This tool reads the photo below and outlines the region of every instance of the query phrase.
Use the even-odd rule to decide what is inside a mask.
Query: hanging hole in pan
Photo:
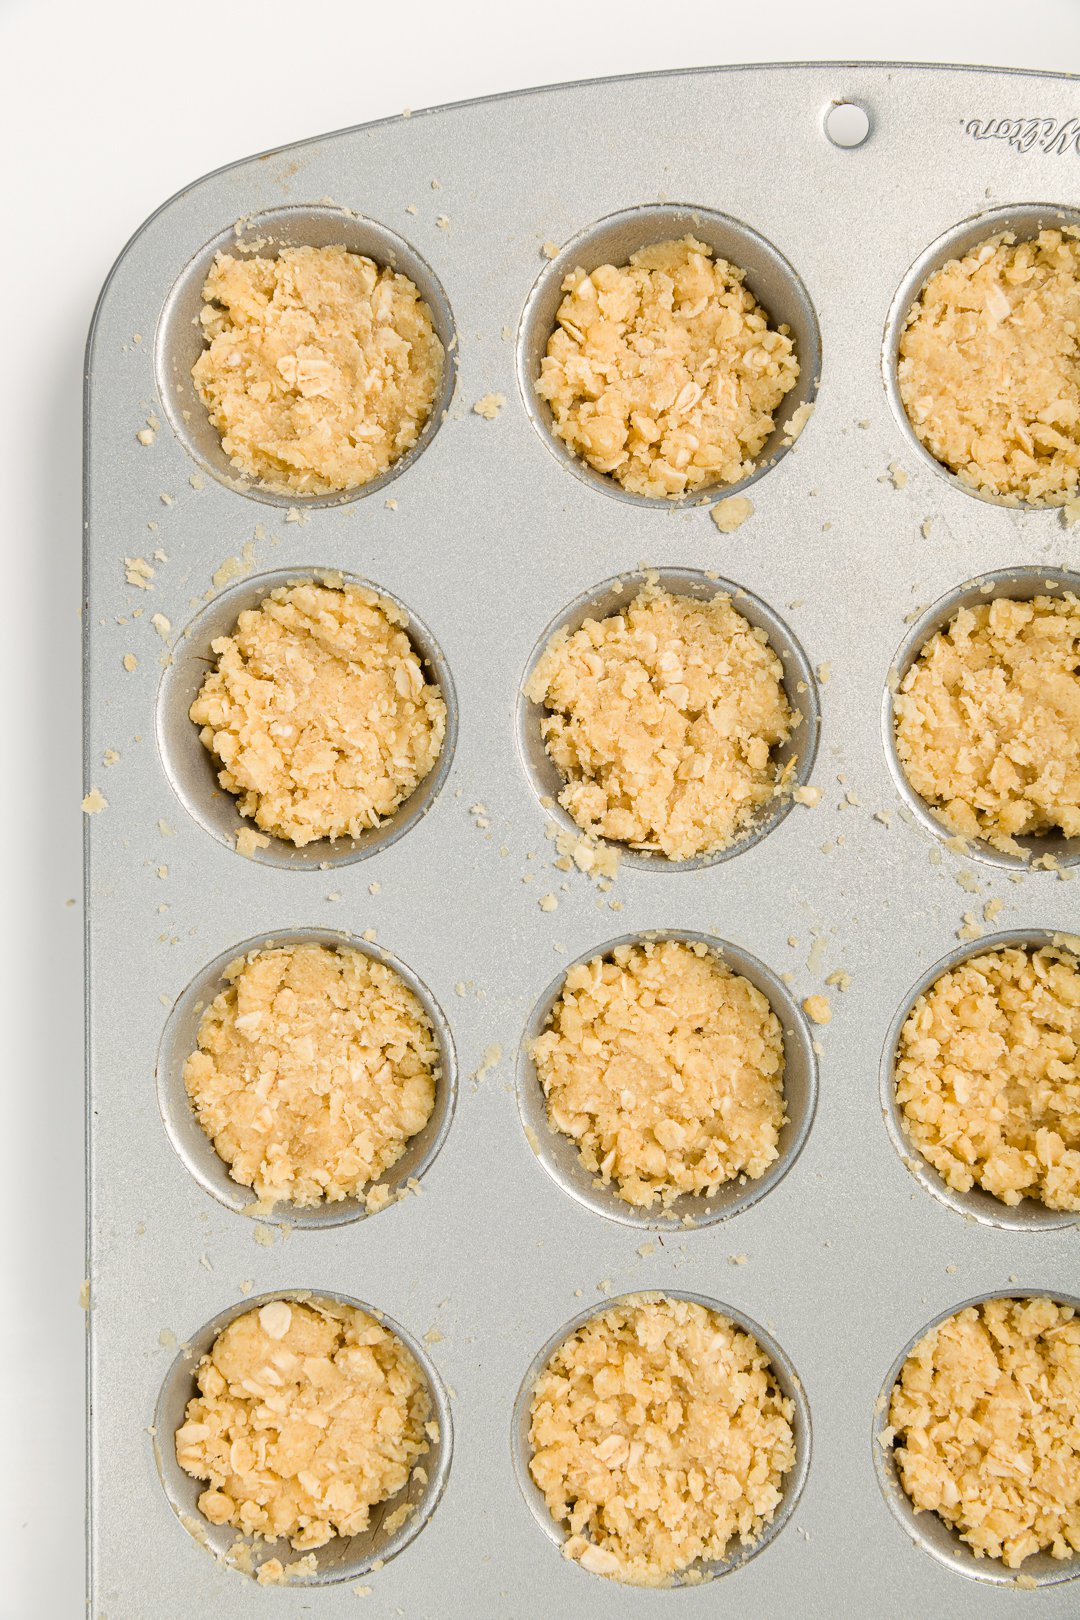
[[[846,150],[859,147],[866,141],[871,129],[871,120],[868,111],[860,104],[848,101],[835,101],[827,110],[824,117],[824,130],[827,137],[834,146]]]

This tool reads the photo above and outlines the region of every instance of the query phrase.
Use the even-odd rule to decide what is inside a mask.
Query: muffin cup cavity
[[[226,487],[280,509],[332,507],[378,492],[413,465],[436,434],[449,408],[456,381],[455,325],[448,299],[433,269],[409,243],[386,226],[342,208],[323,205],[294,205],[259,212],[225,227],[189,260],[168,294],[159,318],[155,341],[155,364],[158,392],[171,428],[197,464]],[[337,492],[310,494],[278,491],[246,478],[229,459],[192,379],[192,368],[206,347],[200,320],[205,280],[217,253],[224,252],[237,258],[276,257],[280,249],[299,246],[320,247],[340,246],[409,277],[427,305],[444,352],[442,374],[429,417],[416,442],[386,470],[363,485]]]
[[[670,1230],[689,1218],[695,1227],[711,1226],[751,1207],[781,1182],[802,1151],[812,1126],[817,1100],[817,1062],[807,1022],[786,987],[772,971],[742,948],[700,932],[664,929],[642,934],[629,934],[606,942],[580,955],[569,967],[610,955],[617,947],[666,940],[704,944],[734,973],[747,979],[766,997],[782,1028],[784,1056],[783,1091],[787,1119],[780,1131],[777,1158],[757,1180],[742,1175],[722,1184],[710,1198],[699,1194],[682,1194],[663,1210],[658,1203],[648,1210],[632,1205],[583,1165],[577,1144],[550,1124],[544,1092],[531,1053],[532,1042],[542,1033],[565,982],[567,968],[545,989],[528,1020],[519,1050],[517,1074],[518,1105],[523,1129],[539,1162],[559,1187],[593,1212],[629,1226],[647,1230]]]
[[[184,1419],[188,1402],[196,1395],[195,1371],[199,1361],[233,1320],[276,1300],[318,1303],[321,1299],[362,1310],[398,1337],[413,1358],[426,1385],[438,1436],[421,1459],[426,1483],[413,1471],[408,1482],[398,1494],[373,1508],[368,1531],[354,1537],[336,1537],[315,1552],[316,1570],[288,1580],[290,1586],[319,1587],[359,1578],[373,1567],[397,1556],[423,1529],[440,1503],[449,1475],[453,1445],[453,1429],[449,1400],[438,1373],[422,1345],[394,1320],[363,1301],[328,1290],[285,1289],[250,1297],[223,1310],[186,1340],[167,1372],[158,1397],[153,1420],[154,1455],[159,1477],[172,1510],[190,1536],[221,1562],[229,1562],[230,1550],[245,1538],[232,1525],[215,1526],[199,1512],[198,1499],[207,1485],[181,1468],[176,1458],[174,1436]],[[285,1538],[256,1542],[253,1561],[256,1566],[275,1556],[285,1565],[300,1558]],[[383,1524],[408,1503],[412,1509],[396,1527],[387,1532]]]
[[[776,426],[757,458],[753,473],[731,484],[713,484],[680,498],[688,502],[712,500],[741,492],[781,459],[798,433],[789,433],[786,425],[801,406],[813,407],[821,372],[821,339],[816,312],[806,287],[792,266],[775,246],[746,223],[715,210],[689,205],[648,204],[616,212],[585,228],[564,245],[538,277],[526,301],[519,325],[517,348],[518,383],[527,414],[546,445],[566,469],[591,488],[639,506],[664,511],[674,503],[664,498],[625,490],[614,478],[591,467],[554,433],[550,406],[536,393],[536,382],[562,299],[564,278],[578,267],[589,273],[603,264],[624,265],[642,247],[692,235],[713,249],[713,254],[745,272],[745,285],[765,311],[771,327],[789,327],[800,369],[797,382],[776,408]]]
[[[276,588],[312,582],[367,588],[394,603],[406,620],[405,628],[429,680],[438,684],[446,707],[446,729],[436,765],[389,818],[355,838],[318,839],[300,847],[270,834],[268,844],[252,847],[249,858],[268,866],[303,871],[350,864],[391,846],[430,811],[449,775],[457,736],[457,701],[449,666],[431,631],[401,602],[376,583],[351,574],[309,566],[254,576],[223,591],[198,613],[176,641],[159,686],[156,716],[157,747],[168,779],[184,808],[217,841],[235,852],[241,830],[260,831],[253,820],[240,814],[235,796],[218,784],[220,761],[205,748],[189,710],[215,660],[212,642],[233,632],[241,612],[258,607]]]
[[[183,1069],[187,1059],[196,1048],[202,1014],[227,983],[224,972],[233,961],[254,951],[299,944],[318,944],[334,949],[352,949],[394,970],[417,998],[431,1023],[440,1056],[434,1107],[424,1127],[406,1142],[402,1156],[369,1186],[385,1187],[390,1196],[389,1208],[411,1180],[420,1180],[437,1157],[451,1127],[457,1096],[457,1066],[453,1039],[443,1012],[425,984],[388,950],[346,933],[328,929],[302,927],[246,940],[220,955],[199,972],[175,1002],[162,1034],[156,1072],[158,1099],[162,1119],[174,1150],[196,1182],[228,1209],[274,1225],[321,1230],[368,1218],[369,1212],[363,1195],[303,1207],[286,1200],[263,1206],[252,1189],[234,1180],[198,1121],[184,1082]]]
[[[882,696],[881,724],[884,755],[898,792],[917,822],[938,841],[947,842],[958,837],[911,784],[897,753],[895,699],[904,678],[914,664],[925,644],[963,609],[985,605],[997,599],[1029,600],[1037,596],[1060,597],[1070,594],[1080,595],[1080,575],[1057,568],[1026,565],[984,574],[959,585],[936,602],[914,623],[892,658]],[[1080,862],[1080,838],[1068,838],[1058,834],[1022,835],[1015,840],[1027,856],[996,849],[984,839],[965,840],[967,856],[1010,871],[1030,869],[1034,860],[1048,857],[1062,867]]]
[[[1060,1305],[1070,1305],[1080,1312],[1080,1298],[1049,1288],[1020,1286],[982,1293],[952,1305],[919,1328],[896,1357],[887,1374],[874,1407],[871,1437],[871,1452],[877,1482],[888,1508],[914,1544],[947,1568],[959,1574],[999,1588],[1016,1587],[1018,1576],[1038,1587],[1053,1586],[1080,1577],[1080,1555],[1061,1561],[1046,1553],[1033,1554],[1012,1570],[996,1559],[978,1556],[935,1511],[916,1511],[901,1482],[892,1445],[882,1440],[889,1423],[889,1408],[893,1389],[909,1355],[928,1332],[964,1309],[1000,1298],[1016,1300],[1047,1297]]]
[[[782,1500],[759,1538],[749,1547],[739,1545],[722,1561],[693,1567],[696,1579],[676,1578],[670,1583],[675,1590],[693,1590],[705,1579],[713,1579],[737,1570],[763,1551],[776,1539],[795,1512],[809,1473],[812,1447],[811,1411],[805,1389],[790,1358],[774,1338],[749,1316],[706,1295],[673,1288],[644,1290],[607,1299],[586,1309],[558,1329],[535,1356],[521,1383],[513,1409],[510,1442],[515,1473],[522,1496],[540,1530],[557,1549],[566,1541],[566,1529],[553,1519],[543,1495],[533,1479],[529,1468],[532,1452],[529,1439],[531,1397],[538,1378],[559,1346],[589,1320],[613,1309],[658,1297],[691,1302],[728,1319],[735,1327],[753,1337],[770,1362],[777,1388],[794,1406],[791,1424],[795,1445],[795,1462],[784,1478]]]
[[[1037,1199],[1026,1197],[1013,1207],[976,1185],[965,1193],[952,1188],[924,1155],[905,1129],[903,1113],[896,1096],[896,1068],[899,1042],[904,1025],[917,1000],[934,986],[942,975],[976,957],[1008,947],[1021,947],[1030,951],[1055,944],[1064,931],[1015,929],[989,935],[952,951],[927,970],[907,994],[890,1025],[882,1053],[880,1069],[880,1106],[888,1135],[902,1162],[923,1188],[951,1210],[992,1227],[1025,1232],[1051,1231],[1080,1224],[1080,1215],[1049,1208]]]
[[[768,605],[736,584],[684,567],[631,572],[607,580],[575,599],[544,630],[534,647],[520,681],[517,702],[517,739],[522,765],[544,812],[576,840],[583,836],[583,829],[558,802],[566,781],[548,753],[541,731],[545,708],[527,697],[527,684],[553,636],[563,629],[573,634],[587,619],[602,619],[624,610],[649,580],[667,592],[704,602],[721,593],[729,596],[735,610],[752,626],[763,629],[774,652],[782,659],[784,692],[798,720],[789,739],[773,753],[779,772],[790,770],[785,790],[772,799],[741,834],[718,850],[676,861],[661,853],[639,850],[613,840],[599,840],[618,852],[619,865],[652,871],[695,871],[722,862],[753,847],[782,821],[793,805],[792,790],[809,782],[816,757],[821,721],[817,682],[805,652],[789,627]]]
[[[913,456],[962,493],[992,505],[1056,514],[1057,506],[1052,503],[1033,503],[1001,497],[970,485],[934,456],[917,435],[900,395],[898,371],[900,340],[927,281],[949,262],[961,258],[987,240],[1007,232],[1020,241],[1033,239],[1043,230],[1080,225],[1080,210],[1058,204],[1018,203],[990,209],[959,222],[934,240],[911,265],[894,295],[886,319],[882,344],[882,375],[886,397]]]

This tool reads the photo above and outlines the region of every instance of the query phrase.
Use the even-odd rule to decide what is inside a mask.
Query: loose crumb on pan
[[[191,373],[227,456],[239,472],[274,490],[309,495],[358,488],[381,474],[415,444],[431,412],[445,360],[430,311],[411,279],[341,246],[283,248],[277,258],[216,255],[203,289],[202,328],[208,343]]]
[[[790,417],[782,424],[783,430],[782,445],[789,446],[793,445],[801,435],[814,411],[815,407],[813,402],[806,401],[795,408]]]
[[[258,607],[242,612],[232,633],[212,642],[216,661],[189,710],[204,745],[220,764],[218,782],[238,799],[238,810],[265,831],[300,846],[321,838],[354,837],[388,819],[435,766],[445,737],[446,706],[438,684],[428,680],[406,630],[407,619],[393,603],[360,586],[336,588],[309,583],[277,588]]]
[[[124,557],[125,577],[127,583],[138,588],[149,591],[153,589],[152,581],[155,575],[155,568],[141,556],[132,558]]]
[[[824,1025],[831,1021],[832,1015],[832,1010],[827,998],[821,994],[814,994],[805,998],[802,1004],[804,1010],[814,1023],[818,1025]]]
[[[1070,952],[1052,945],[1030,951],[1018,945],[980,953],[943,973],[915,1003],[903,1026],[897,1050],[896,1094],[907,1136],[950,1186],[961,1193],[979,1187],[1012,1207],[1028,1196],[1056,1210],[1080,1211],[1080,965]]]
[[[557,855],[554,865],[560,870],[568,871],[576,869],[594,879],[601,888],[609,887],[618,873],[619,861],[618,847],[586,835],[574,834],[564,828],[557,828],[554,839]]]
[[[898,378],[901,397],[916,435],[931,454],[973,488],[1009,502],[1058,503],[1076,490],[1080,468],[1080,359],[1075,338],[1080,317],[1080,245],[1073,232],[1047,228],[1033,239],[1019,242],[1009,232],[988,239],[931,275],[911,310],[899,343]]]
[[[237,1183],[253,1188],[261,1201],[285,1200],[302,1207],[349,1198],[390,1169],[432,1115],[439,1078],[439,1051],[430,1020],[415,994],[393,968],[353,948],[309,943],[257,950],[230,963],[224,973],[225,985],[202,1014],[196,1048],[185,1061],[183,1079],[197,1119]]]
[[[255,551],[254,542],[250,541],[243,546],[241,555],[231,555],[225,558],[211,575],[211,582],[215,589],[223,589],[227,584],[249,572],[254,562]],[[294,520],[291,509],[285,518],[285,522],[299,521],[299,513]]]
[[[309,1553],[305,1557],[292,1561],[284,1565],[275,1557],[266,1560],[256,1568],[254,1577],[259,1585],[280,1585],[316,1573],[317,1561],[314,1553]]]
[[[699,941],[666,940],[619,946],[609,955],[571,966],[544,1029],[530,1046],[551,1124],[576,1144],[584,1167],[634,1207],[666,1206],[682,1194],[709,1196],[737,1176],[759,1179],[777,1158],[780,1129],[785,1122],[783,1037],[780,1023],[764,994]]]
[[[909,781],[951,831],[965,838],[982,839],[1003,852],[1019,853],[1018,836],[1060,832],[1067,837],[1080,836],[1080,600],[1068,593],[1059,597],[1037,596],[1027,601],[999,598],[959,610],[944,628],[930,637],[901,681],[894,700],[896,752]]]
[[[712,254],[710,247],[689,236],[642,247],[624,266],[601,265],[588,274],[578,267],[566,276],[557,321],[541,365],[536,391],[551,407],[554,431],[577,455],[633,493],[675,498],[706,485],[736,482],[749,474],[774,426],[774,412],[798,379],[799,367],[787,327],[771,328],[767,315],[744,285],[744,272]]]
[[[430,1396],[414,1357],[396,1336],[359,1309],[326,1300],[273,1300],[232,1320],[194,1370],[198,1394],[190,1400],[175,1439],[177,1461],[187,1473],[208,1483],[197,1504],[205,1519],[268,1540],[284,1535],[299,1552],[320,1547],[336,1536],[361,1534],[369,1525],[372,1507],[396,1495],[406,1484],[414,1464],[429,1450],[424,1427],[431,1414]]]
[[[781,1504],[784,1477],[794,1465],[793,1404],[780,1393],[770,1362],[756,1340],[722,1315],[685,1300],[642,1293],[591,1317],[557,1348],[533,1387],[530,1410],[530,1471],[554,1519],[569,1532],[562,1551],[588,1571],[636,1585],[657,1586],[705,1578],[699,1564],[724,1559],[734,1541],[745,1548],[758,1540]]]
[[[253,858],[258,850],[269,847],[270,839],[249,826],[243,826],[236,830],[235,839],[236,851],[242,856],[249,859]]]
[[[527,696],[547,710],[540,724],[547,751],[566,782],[558,801],[584,831],[679,860],[716,851],[732,843],[762,809],[783,791],[795,761],[782,768],[773,751],[788,741],[797,722],[783,688],[783,667],[764,630],[749,625],[724,593],[702,602],[647,584],[622,611],[555,634],[526,685]]]
[[[472,408],[473,412],[487,420],[494,420],[501,409],[506,403],[506,396],[501,393],[492,392],[484,395],[475,401]]]
[[[978,1556],[998,1559],[1013,1570],[1041,1550],[1063,1560],[1080,1550],[1080,1324],[1072,1308],[1047,1298],[1021,1299],[997,1298],[964,1309],[932,1329],[911,1352],[892,1391],[884,1443],[890,1443],[902,1486],[918,1512],[935,1511]]]
[[[733,494],[711,507],[710,515],[718,530],[725,535],[733,533],[752,516],[754,509],[753,502],[747,497]]]

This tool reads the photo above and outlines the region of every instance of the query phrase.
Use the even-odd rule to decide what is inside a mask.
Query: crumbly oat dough
[[[611,955],[571,967],[544,1031],[531,1047],[551,1123],[577,1144],[584,1166],[634,1207],[666,1205],[681,1194],[710,1195],[738,1175],[757,1180],[778,1157],[777,1141],[785,1118],[783,1086],[784,1053],[781,1025],[764,994],[701,943],[666,940],[617,947]]]
[[[430,414],[440,382],[444,356],[428,307],[410,279],[341,246],[318,247],[284,247],[277,257],[238,258],[218,252],[203,288],[202,326],[208,345],[193,367],[193,378],[227,455],[240,473],[278,491],[311,496],[360,487],[385,471],[415,444]]]
[[[205,747],[221,762],[218,782],[238,799],[238,809],[265,831],[300,846],[321,838],[354,837],[386,820],[433,769],[445,736],[446,706],[437,684],[428,682],[405,628],[407,621],[394,604],[365,588],[304,584],[277,588],[256,608],[243,611],[232,634],[212,642],[217,660],[189,711]]]
[[[788,740],[798,720],[783,689],[783,668],[764,631],[749,624],[722,593],[705,602],[646,585],[624,609],[600,621],[589,619],[575,633],[557,632],[528,681],[527,696],[550,711],[541,722],[547,751],[567,783],[558,800],[583,830],[679,860],[722,849],[743,832],[759,810],[783,789],[783,774],[771,751]]]
[[[734,483],[748,475],[774,426],[773,413],[799,377],[799,366],[787,327],[770,328],[767,315],[743,284],[744,272],[713,256],[711,248],[691,236],[642,247],[625,266],[603,265],[588,274],[577,268],[566,277],[556,325],[542,362],[536,390],[552,409],[554,430],[578,456],[635,494],[674,498],[707,485]]]
[[[1080,835],[1080,600],[1069,594],[1058,597],[1039,596],[1027,601],[998,599],[960,610],[943,629],[930,637],[903,678],[894,700],[896,751],[909,781],[951,831],[970,839],[982,839],[1003,852],[1019,853],[1016,837],[1059,831],[1069,837]]]
[[[1033,240],[1018,242],[1009,233],[986,240],[930,277],[912,308],[899,343],[898,378],[901,397],[916,434],[929,452],[971,487],[1009,502],[1059,503],[1076,490],[1080,471],[1080,358],[1076,336],[1080,315],[1080,244],[1071,233],[1048,229]]]
[[[965,1308],[930,1331],[908,1356],[892,1393],[885,1442],[895,1441],[894,1455],[901,1482],[917,1511],[935,1511],[979,1555],[999,1559],[1011,1570],[1040,1550],[1064,1560],[1080,1550],[1080,1322],[1072,1308],[1045,1298],[1019,1300],[1000,1298]]]
[[[432,1411],[428,1390],[413,1356],[396,1336],[359,1309],[327,1300],[294,1301],[274,1300],[240,1315],[225,1328],[194,1371],[199,1394],[190,1400],[174,1441],[178,1463],[189,1474],[208,1483],[198,1500],[199,1511],[212,1523],[270,1540],[284,1535],[300,1551],[321,1547],[336,1535],[351,1536],[367,1529],[371,1508],[402,1490],[416,1461],[429,1450],[424,1426]]]
[[[783,1479],[795,1462],[792,1403],[780,1394],[769,1361],[754,1338],[717,1313],[689,1301],[639,1294],[590,1319],[559,1346],[536,1381],[531,1400],[530,1471],[554,1519],[570,1531],[562,1551],[590,1571],[641,1586],[665,1585],[676,1575],[693,1580],[696,1562],[724,1559],[733,1540],[750,1546],[773,1518],[782,1498]]]
[[[1053,1209],[1080,1211],[1080,968],[1071,953],[1049,945],[1034,951],[1012,946],[979,954],[942,974],[914,1004],[901,1033],[897,1051],[896,1092],[907,1135],[951,1187],[964,1193],[976,1185],[1012,1207],[1028,1196]]]
[[[390,1168],[432,1115],[439,1076],[439,1053],[431,1023],[419,1000],[394,969],[353,948],[306,943],[254,951],[225,968],[226,986],[203,1012],[197,1047],[184,1064],[184,1081],[198,1120],[237,1183],[253,1188],[261,1200],[285,1200],[302,1207],[351,1197]]]

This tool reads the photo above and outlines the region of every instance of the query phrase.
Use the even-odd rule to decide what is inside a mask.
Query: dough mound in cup
[[[370,1186],[399,1160],[411,1138],[425,1127],[433,1111],[440,1074],[439,1050],[429,1018],[415,994],[392,967],[354,948],[303,943],[253,951],[225,968],[226,984],[202,1014],[197,1049],[185,1061],[183,1078],[196,1117],[234,1181],[252,1188],[263,1204],[283,1201],[300,1208],[366,1195],[369,1208],[380,1207],[390,1196],[385,1185]]]
[[[1019,1569],[1027,1557],[1040,1551],[1065,1560],[1080,1552],[1080,1323],[1071,1307],[1046,1298],[1021,1299],[997,1298],[963,1309],[929,1331],[910,1353],[894,1386],[883,1443],[891,1446],[901,1483],[917,1512],[934,1511],[980,1557],[998,1559],[1009,1569]]]
[[[779,1133],[785,1120],[783,1030],[766,997],[748,979],[731,971],[704,943],[670,940],[618,946],[611,955],[571,966],[544,1030],[530,1047],[552,1125],[576,1143],[584,1168],[634,1208],[665,1207],[684,1194],[709,1197],[734,1178],[759,1179],[777,1158]]]
[[[1080,477],[1080,358],[1075,337],[1080,321],[1080,245],[1074,228],[1042,230],[1034,239],[1017,242],[1011,232],[992,237],[931,275],[910,310],[900,339],[897,371],[900,395],[915,434],[930,454],[973,489],[1008,503],[1059,504],[1075,495]]]
[[[192,371],[198,393],[237,473],[279,493],[303,496],[332,494],[361,487],[388,470],[417,441],[431,413],[441,380],[444,355],[429,309],[411,279],[341,246],[283,248],[277,257],[216,255],[204,285],[201,321],[207,345]]]
[[[1080,1212],[1080,969],[1074,955],[1062,948],[1009,946],[973,956],[942,974],[915,1002],[902,1028],[896,1060],[896,1092],[906,1135],[951,1188],[961,1193],[978,1187],[1011,1207],[1030,1197],[1051,1209]]]
[[[774,752],[790,739],[798,721],[783,688],[784,669],[764,630],[750,625],[723,592],[705,602],[647,583],[621,612],[555,634],[527,682],[526,695],[545,709],[540,728],[548,754],[566,782],[558,801],[584,832],[678,860],[711,854],[730,846],[786,787],[795,765],[781,769]]]
[[[588,274],[577,268],[566,277],[555,327],[542,360],[536,392],[551,408],[554,432],[585,462],[639,496],[676,498],[711,485],[736,483],[754,472],[755,461],[775,427],[774,412],[798,379],[799,366],[787,327],[771,328],[767,315],[744,284],[744,272],[722,259],[714,259],[710,247],[691,236],[641,247],[624,266],[602,265]]]
[[[643,1587],[670,1585],[677,1576],[687,1585],[705,1577],[699,1565],[725,1558],[734,1544],[747,1548],[757,1541],[781,1504],[784,1477],[796,1462],[792,1403],[779,1391],[770,1362],[755,1339],[722,1315],[691,1301],[643,1294],[589,1318],[558,1346],[534,1385],[531,1402],[530,1471],[554,1519],[569,1531],[562,1552],[590,1572]]]
[[[1080,833],[1080,599],[1067,595],[1017,600],[1002,597],[959,610],[944,628],[930,637],[901,681],[894,700],[895,748],[907,780],[951,832],[966,839],[982,840],[1003,853],[1022,854],[1018,837],[1059,833],[1070,838]]]
[[[353,1536],[368,1529],[372,1508],[399,1493],[429,1446],[430,1394],[414,1357],[397,1337],[360,1309],[325,1300],[272,1300],[233,1319],[194,1369],[197,1388],[175,1437],[176,1457],[183,1470],[208,1484],[197,1502],[201,1513],[214,1525],[231,1524],[241,1535],[270,1540],[283,1536],[300,1552],[322,1547],[335,1536]]]
[[[242,612],[232,633],[212,642],[215,661],[188,713],[217,764],[219,784],[237,798],[238,811],[263,832],[300,847],[319,839],[354,838],[387,822],[436,765],[446,734],[446,705],[438,684],[426,678],[419,656],[407,633],[407,619],[394,603],[365,588],[308,583],[276,588],[258,607]]]

